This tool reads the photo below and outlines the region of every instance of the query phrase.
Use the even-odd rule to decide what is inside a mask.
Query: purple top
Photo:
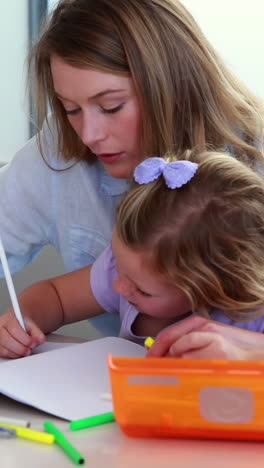
[[[119,336],[142,345],[147,336],[138,336],[134,335],[131,329],[138,312],[135,307],[130,304],[123,296],[114,291],[113,287],[113,283],[117,275],[115,259],[110,246],[108,246],[97,259],[93,265],[91,271],[91,287],[94,295],[97,301],[105,311],[114,314],[119,314],[121,322],[121,326]],[[246,322],[236,322],[227,317],[220,309],[214,309],[210,315],[211,319],[222,323],[235,326],[244,329],[264,333],[264,316],[252,321]]]

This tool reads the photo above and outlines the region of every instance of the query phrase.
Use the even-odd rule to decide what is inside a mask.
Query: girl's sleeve
[[[115,260],[110,246],[108,246],[97,259],[93,265],[91,271],[91,288],[95,297],[97,301],[102,307],[105,311],[114,314],[119,314],[120,295],[114,291],[113,285],[116,277],[117,276],[115,264]]]

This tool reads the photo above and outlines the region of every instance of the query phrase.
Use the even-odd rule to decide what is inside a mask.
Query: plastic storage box
[[[110,355],[108,359],[115,417],[124,433],[130,436],[139,437],[168,437],[222,439],[255,440],[264,440],[264,361],[255,361],[194,360],[165,358],[134,358],[114,357]]]

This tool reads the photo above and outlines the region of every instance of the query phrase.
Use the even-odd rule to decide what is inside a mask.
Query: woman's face
[[[143,159],[141,147],[141,120],[139,104],[132,78],[88,69],[82,69],[71,66],[57,56],[51,56],[51,69],[55,91],[66,112],[69,122],[82,141],[98,158],[111,176],[119,178],[128,178],[132,176],[134,169]]]

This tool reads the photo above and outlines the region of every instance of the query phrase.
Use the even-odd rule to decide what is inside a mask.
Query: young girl
[[[121,323],[120,336],[143,344],[147,335],[155,337],[163,330],[193,315],[206,317],[222,323],[263,333],[264,329],[263,305],[264,301],[264,183],[258,173],[226,154],[213,152],[197,153],[188,151],[178,160],[174,157],[147,159],[136,168],[134,175],[137,184],[122,202],[118,210],[111,246],[107,247],[92,267],[88,267],[56,278],[38,283],[25,290],[19,299],[28,333],[23,332],[10,309],[0,319],[0,355],[10,357],[27,356],[37,344],[45,340],[44,334],[55,330],[60,326],[107,312],[120,315]],[[230,357],[240,359],[250,359],[255,353],[251,350],[245,350],[215,333],[205,335],[214,345],[214,354],[211,349],[202,357]],[[264,348],[264,343],[260,340],[260,347]],[[261,334],[249,334],[253,337]]]

